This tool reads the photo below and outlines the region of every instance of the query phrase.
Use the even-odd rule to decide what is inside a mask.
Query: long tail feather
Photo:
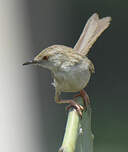
[[[92,15],[87,22],[79,39],[74,48],[75,50],[84,55],[88,55],[87,54],[92,46],[95,42],[97,39],[105,29],[107,29],[110,24],[111,18],[112,17],[105,17],[101,19],[99,19],[99,17],[97,13],[96,13]]]

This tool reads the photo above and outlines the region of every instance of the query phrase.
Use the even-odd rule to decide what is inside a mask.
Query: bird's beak
[[[38,63],[38,61],[32,60],[29,61],[24,63],[23,62],[23,67],[25,65],[34,64]]]

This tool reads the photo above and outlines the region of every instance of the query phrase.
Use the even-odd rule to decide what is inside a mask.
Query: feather
[[[87,55],[90,49],[97,39],[106,28],[110,25],[111,17],[105,17],[101,19],[99,19],[99,17],[97,13],[96,13],[92,15],[87,22],[79,39],[75,46],[74,45],[74,50],[75,50],[81,54],[83,55]]]

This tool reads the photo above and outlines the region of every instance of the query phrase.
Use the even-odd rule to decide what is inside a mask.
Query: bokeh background
[[[94,152],[128,152],[128,146],[128,90],[127,86],[128,80],[128,72],[127,68],[128,64],[127,60],[128,56],[128,40],[127,36],[128,32],[128,0],[69,0],[19,0],[0,0],[0,152],[46,152],[57,151],[62,141],[66,120],[65,105],[59,105],[54,103],[54,89],[51,85],[52,79],[49,71],[38,67],[30,66],[23,67],[22,63],[32,58],[43,49],[53,44],[62,44],[73,47],[78,39],[81,32],[88,18],[95,12],[99,13],[100,17],[111,16],[112,20],[111,26],[105,31],[92,48],[88,56],[92,60],[95,65],[96,71],[86,89],[90,97],[92,106],[92,129],[95,136],[94,145]],[[72,94],[64,94],[62,97],[67,98],[72,96]]]

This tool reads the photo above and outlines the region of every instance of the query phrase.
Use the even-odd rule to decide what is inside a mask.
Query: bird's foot
[[[66,110],[68,110],[73,107],[75,109],[76,109],[77,112],[81,119],[82,117],[82,113],[84,109],[83,106],[82,106],[74,101],[75,100],[70,100],[71,102],[70,103],[66,108]]]
[[[87,107],[90,103],[90,100],[88,95],[84,89],[82,90],[81,90],[79,94],[74,96],[74,98],[81,96],[82,97],[84,102],[84,105],[87,109]]]
[[[84,109],[83,106],[82,106],[74,101],[75,100],[62,100],[59,99],[55,101],[60,104],[64,103],[68,103],[69,104],[66,108],[66,110],[68,110],[73,107],[75,109],[76,109],[77,112],[80,117],[82,118],[82,113]]]

